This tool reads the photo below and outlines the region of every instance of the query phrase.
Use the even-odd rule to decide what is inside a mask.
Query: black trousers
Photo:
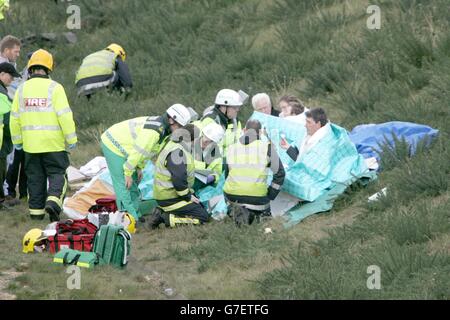
[[[19,198],[26,197],[27,195],[27,179],[25,171],[25,154],[23,150],[14,150],[14,155],[13,162],[8,168],[6,175],[6,180],[8,187],[8,195],[14,198],[16,197],[16,186],[19,179]]]
[[[181,217],[190,217],[194,218],[199,219],[201,223],[204,223],[208,221],[209,217],[208,213],[202,205],[195,203],[191,203],[179,209],[168,212]]]
[[[243,204],[260,205],[265,205],[269,203],[270,199],[266,196],[243,196],[231,195],[224,192],[224,194],[225,198],[231,202],[239,203]]]
[[[229,206],[228,214],[230,215],[233,212],[234,217],[235,221],[238,225],[243,224],[251,224],[255,218],[259,221],[261,216],[271,216],[270,208],[270,199],[266,196],[258,197],[229,195],[231,194],[224,193],[225,199],[227,201],[231,204],[244,204],[260,206],[265,206],[269,205],[266,209],[260,209],[258,210],[245,208],[247,209],[242,210],[238,207]]]
[[[5,132],[5,129],[4,131],[3,142],[0,151],[0,201],[4,201],[5,197],[3,186],[3,182],[4,182],[6,178],[7,164],[7,156],[11,153],[13,149],[13,145],[11,139],[10,134]],[[8,129],[9,131],[9,127],[8,125]]]
[[[39,153],[29,153],[25,152],[25,169],[28,181],[29,206],[30,212],[40,210],[42,210],[42,215],[46,214],[42,209],[49,206],[59,213],[62,211],[62,205],[67,188],[68,182],[66,173],[69,163],[68,153],[64,151],[59,152]],[[49,183],[48,191],[47,188],[47,178]]]

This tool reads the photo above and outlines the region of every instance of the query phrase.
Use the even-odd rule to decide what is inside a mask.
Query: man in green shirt
[[[20,75],[17,71],[13,65],[7,62],[2,62],[4,63],[0,63],[0,150],[3,143],[3,129],[4,125],[3,121],[4,119],[4,115],[9,113],[11,111],[11,107],[12,101],[8,95],[7,87],[12,83],[15,77],[20,77]],[[5,208],[4,201],[3,197],[0,201],[0,209]]]
[[[20,77],[20,75],[14,67],[13,65],[7,62],[2,62],[4,63],[0,63],[0,129],[1,127],[0,134],[0,148],[3,141],[3,126],[4,128],[3,119],[3,115],[11,111],[11,105],[12,101],[8,95],[7,87],[11,84],[15,77]]]

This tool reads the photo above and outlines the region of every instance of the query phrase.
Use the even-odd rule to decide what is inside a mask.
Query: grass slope
[[[135,116],[160,114],[170,104],[180,102],[192,106],[199,112],[212,103],[216,90],[226,87],[243,89],[250,94],[264,91],[276,98],[285,93],[300,95],[310,106],[325,106],[333,121],[349,129],[358,124],[398,120],[426,124],[440,130],[440,137],[429,150],[420,149],[416,157],[409,159],[402,143],[396,150],[386,150],[383,162],[384,169],[377,182],[364,189],[357,186],[348,191],[336,204],[331,212],[314,216],[289,230],[283,230],[279,219],[237,230],[230,221],[209,224],[198,228],[162,229],[152,232],[139,231],[133,239],[132,261],[125,272],[107,268],[82,272],[82,290],[67,290],[65,269],[52,265],[50,254],[23,255],[20,251],[20,239],[29,228],[44,226],[28,220],[26,206],[0,214],[0,249],[4,257],[0,262],[1,272],[13,270],[24,273],[9,283],[7,291],[21,299],[39,298],[100,299],[164,299],[168,298],[227,299],[307,299],[311,298],[412,299],[450,299],[450,195],[449,191],[450,177],[450,67],[449,4],[447,0],[378,0],[369,2],[381,6],[382,28],[372,32],[366,28],[368,1],[320,0],[235,1],[225,0],[131,1],[78,0],[82,16],[82,30],[76,31],[79,41],[76,45],[27,44],[22,50],[27,53],[41,45],[54,52],[56,67],[53,77],[65,86],[76,118],[81,145],[70,157],[77,166],[101,152],[97,144],[100,133],[112,123]],[[135,90],[129,100],[100,93],[89,104],[83,99],[77,99],[73,82],[76,69],[85,55],[110,43],[118,42],[126,48],[130,67],[135,83]],[[0,24],[0,35],[11,33],[21,37],[34,32],[65,32],[66,3],[23,1],[12,3],[12,15]],[[370,264],[381,267],[381,290],[368,290],[366,284]],[[366,197],[387,185],[388,195],[375,204],[367,205]],[[273,227],[274,234],[263,234],[263,228]],[[251,107],[243,111],[243,118],[249,116]],[[167,288],[174,288],[174,295],[167,295]]]

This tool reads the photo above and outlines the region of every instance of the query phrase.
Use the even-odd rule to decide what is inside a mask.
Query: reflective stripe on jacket
[[[163,200],[176,199],[187,195],[192,192],[195,178],[195,173],[194,160],[190,152],[187,151],[181,144],[169,141],[159,155],[156,162],[153,189],[153,195],[155,200]],[[172,153],[172,152],[178,150],[182,150],[185,157],[187,176],[188,188],[184,190],[176,190],[172,181],[172,176],[170,172],[167,168],[167,158],[171,152],[172,156],[177,153]],[[192,201],[181,200],[167,207],[161,207],[165,211],[172,211],[183,207]],[[175,162],[179,161],[181,164],[182,158],[172,160]]]
[[[215,185],[218,182],[223,170],[223,161],[221,149],[221,146],[212,141],[203,151],[201,145],[201,139],[203,135],[202,132],[199,137],[194,140],[193,149],[194,162],[196,170],[211,170],[213,175],[215,176]],[[196,121],[191,123],[201,131],[202,124],[201,121]]]
[[[256,140],[246,145],[239,142],[230,146],[227,152],[227,164],[229,169],[229,173],[224,186],[224,192],[228,194],[242,196],[266,196],[268,191],[267,181],[269,168],[268,167],[270,161],[267,154],[268,154],[269,143],[260,140]]]
[[[15,95],[12,105],[10,120],[10,131],[13,144],[23,144],[23,151],[30,153],[35,153],[56,152],[65,150],[65,143],[70,144],[75,144],[77,140],[75,125],[71,108],[70,107],[63,87],[58,83],[46,77],[35,77],[28,80],[19,87]]]
[[[126,176],[131,176],[137,167],[143,169],[147,160],[154,161],[157,155],[166,141],[165,139],[168,135],[168,129],[162,120],[162,117],[140,117],[123,121],[112,126],[100,138],[107,148],[118,155],[127,159],[124,165],[124,172]]]
[[[77,72],[75,82],[76,84],[79,80],[91,77],[104,75],[108,75],[112,74],[115,68],[116,60],[117,55],[115,53],[105,49],[91,54],[84,58],[80,67]]]
[[[223,150],[223,154],[226,154],[226,151],[229,146],[237,142],[242,134],[242,126],[240,121],[236,120],[235,125],[234,123],[230,123],[225,126],[220,120],[219,116],[214,117],[205,117],[200,121],[193,122],[197,126],[202,130],[209,124],[214,122],[222,126],[225,131],[225,135],[220,144],[221,150]]]

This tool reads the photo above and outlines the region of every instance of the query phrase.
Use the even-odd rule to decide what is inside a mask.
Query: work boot
[[[53,206],[47,205],[45,208],[45,210],[49,215],[50,222],[60,221],[58,220],[60,220],[59,213],[59,212],[52,207]]]
[[[161,223],[165,223],[165,221],[163,217],[163,211],[159,208],[155,208],[152,213],[147,220],[147,228],[152,229],[157,229]]]
[[[20,200],[16,198],[9,195],[7,196],[6,196],[5,200],[5,204],[11,206],[11,207],[17,205],[19,205],[21,203]]]
[[[255,216],[253,212],[252,212],[246,208],[238,205],[234,205],[233,212],[233,217],[235,224],[239,227],[243,225],[250,225],[253,221]]]
[[[29,215],[31,219],[32,220],[34,220],[39,221],[44,220],[45,216],[44,214],[40,215]]]
[[[11,206],[6,203],[4,202],[6,201],[2,201],[1,203],[0,201],[0,211],[6,210],[4,211],[11,210],[12,208],[12,206]]]
[[[146,219],[144,217],[140,217],[136,220],[135,227],[139,229],[142,228],[147,229],[146,223]]]
[[[268,210],[266,210],[262,212],[261,211],[260,218],[259,220],[262,222],[265,222],[272,219],[272,217],[270,209]]]

